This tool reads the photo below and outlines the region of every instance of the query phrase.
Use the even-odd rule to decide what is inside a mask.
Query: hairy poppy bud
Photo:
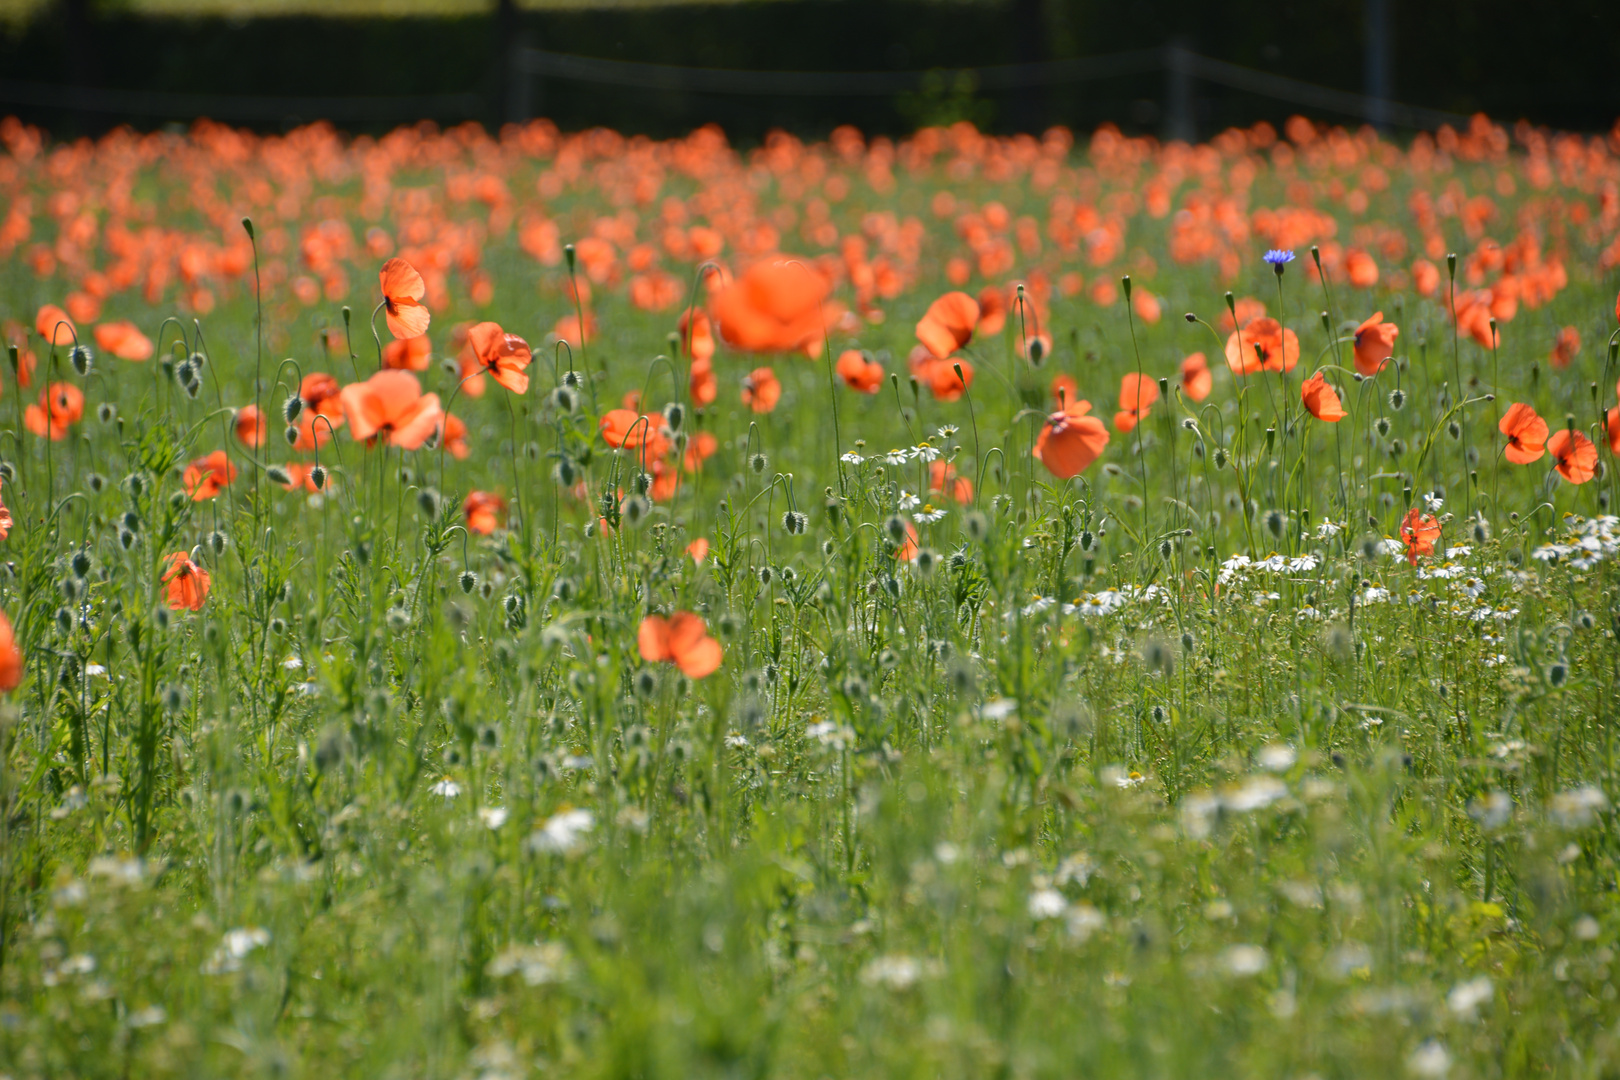
[[[283,406],[283,413],[285,420],[289,425],[294,423],[302,412],[303,402],[299,395],[293,394],[286,399]]]
[[[417,497],[418,505],[423,514],[431,519],[439,516],[441,502],[440,495],[434,488],[424,488],[418,491]]]
[[[92,565],[92,560],[88,551],[80,550],[73,555],[70,565],[73,573],[76,577],[82,579],[89,573]]]
[[[665,406],[663,413],[667,425],[672,433],[680,431],[684,420],[684,407],[679,403],[673,402]]]
[[[273,465],[266,469],[266,476],[274,482],[286,486],[291,484],[291,476],[284,467]]]
[[[461,589],[464,594],[471,594],[476,586],[478,581],[476,573],[470,570],[464,570],[459,577],[459,584]]]
[[[577,466],[569,457],[562,457],[557,462],[554,468],[554,475],[559,484],[565,487],[572,487],[576,482],[578,478]]]
[[[752,472],[757,475],[763,474],[768,467],[769,462],[767,456],[762,453],[756,453],[749,460],[749,467]]]
[[[323,490],[326,485],[328,474],[327,470],[324,466],[316,465],[311,470],[309,476],[310,481],[317,491]]]
[[[907,538],[906,522],[899,515],[892,515],[885,522],[885,530],[891,541],[897,544],[903,544]]]
[[[86,482],[93,493],[99,493],[106,487],[106,480],[102,475],[95,473],[89,473],[86,478]]]
[[[300,433],[297,426],[289,424],[284,430],[284,439],[289,446],[295,445],[299,438]]]
[[[70,350],[69,359],[74,371],[81,377],[88,376],[93,364],[93,354],[87,345],[75,345]]]
[[[98,420],[104,425],[112,423],[117,417],[117,406],[109,402],[104,402],[98,406],[97,412]]]

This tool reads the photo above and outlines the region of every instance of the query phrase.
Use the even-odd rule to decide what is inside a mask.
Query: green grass
[[[557,408],[549,350],[512,413],[500,387],[456,407],[474,429],[469,461],[361,448],[340,431],[326,497],[281,491],[231,442],[243,475],[212,503],[185,499],[176,466],[227,443],[221,410],[251,401],[257,369],[272,413],[293,381],[279,356],[350,378],[351,359],[309,345],[338,311],[271,295],[259,364],[251,289],[232,285],[203,323],[206,366],[193,396],[157,360],[142,367],[98,355],[88,379],[41,352],[41,364],[86,389],[86,420],[61,444],[16,434],[17,387],[8,372],[0,407],[10,533],[0,596],[26,654],[27,677],[0,714],[0,1076],[731,1077],[1613,1076],[1620,1065],[1616,1023],[1616,582],[1612,468],[1578,488],[1537,466],[1499,465],[1493,413],[1518,400],[1591,431],[1613,296],[1587,239],[1569,242],[1570,287],[1504,325],[1499,356],[1453,337],[1442,305],[1408,292],[1334,293],[1335,330],[1381,307],[1400,322],[1402,409],[1386,403],[1393,368],[1362,392],[1340,374],[1352,416],[1335,428],[1297,416],[1299,376],[1339,353],[1316,316],[1324,294],[1293,265],[1280,287],[1306,356],[1286,386],[1219,372],[1205,412],[1167,400],[1075,482],[1057,483],[1028,454],[1052,374],[1067,371],[1105,415],[1127,370],[1171,377],[1184,353],[1214,345],[1180,310],[1218,320],[1225,286],[1207,265],[1177,266],[1165,253],[1166,223],[1141,219],[1130,245],[1156,256],[1165,321],[1130,327],[1123,306],[1053,300],[1054,355],[1038,370],[1013,354],[1014,329],[968,349],[979,371],[970,402],[936,403],[905,384],[868,399],[839,388],[835,432],[825,362],[778,358],[784,402],[757,423],[737,404],[737,378],[757,361],[720,354],[718,405],[686,421],[722,440],[701,477],[637,528],[585,532],[633,467],[597,440],[594,411]],[[572,366],[591,373],[602,409],[635,387],[666,400],[665,336],[674,323],[598,288],[602,337]],[[886,528],[921,466],[876,460],[948,423],[935,441],[979,487],[977,502],[918,528],[934,569],[896,562]],[[564,308],[559,279],[497,236],[484,254],[497,291],[488,314],[538,343]],[[695,684],[637,657],[635,627],[648,610],[697,610],[726,647],[723,668]],[[1046,204],[1021,181],[947,180],[942,167],[906,175],[894,195],[858,188],[840,221],[886,205],[918,210],[935,187],[1033,212]],[[902,358],[956,241],[931,222],[917,282],[860,341]],[[1442,551],[1413,567],[1377,544],[1429,490],[1444,492]],[[214,581],[201,612],[169,614],[158,579],[165,554],[197,545]],[[485,540],[458,532],[461,496],[472,487],[522,493],[528,520]],[[12,260],[0,278],[6,313],[23,321],[66,290]],[[1547,329],[1578,323],[1588,347],[1568,372],[1546,368]],[[365,318],[373,265],[355,261],[356,371],[376,366]],[[602,205],[587,172],[549,206],[582,222]],[[1249,245],[1238,289],[1276,304],[1273,277]],[[138,176],[136,199],[166,200],[179,175],[154,161]],[[155,337],[163,314],[133,292],[107,302]],[[1580,529],[1601,538],[1591,559],[1534,557]],[[589,504],[571,503],[551,477],[560,454],[586,479]],[[1425,178],[1394,168],[1390,220]],[[189,321],[163,333],[164,357],[199,347]],[[1283,180],[1265,169],[1252,205],[1282,204]],[[1440,401],[1459,370],[1471,397],[1454,415]],[[697,535],[714,544],[702,567],[681,554]],[[1294,568],[1222,567],[1278,554]],[[789,507],[809,515],[803,536],[783,529]]]

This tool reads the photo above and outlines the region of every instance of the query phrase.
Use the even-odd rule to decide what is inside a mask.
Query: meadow
[[[216,126],[59,143],[13,120],[0,121],[0,317],[9,351],[0,400],[0,1077],[1185,1077],[1608,1077],[1620,1072],[1615,718],[1620,662],[1614,455],[1620,451],[1620,133],[1580,137],[1483,119],[1402,140],[1293,120],[1184,146],[1117,132],[992,138],[963,123],[891,141],[840,128],[821,144],[779,134],[740,150],[712,128],[667,143],[597,131],[415,127],[351,140],[320,124],[269,137]]]

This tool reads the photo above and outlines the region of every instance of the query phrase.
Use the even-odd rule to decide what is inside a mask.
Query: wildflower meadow
[[[268,137],[215,125],[60,142],[15,120],[0,121],[0,501],[0,1077],[1315,1077],[1609,1077],[1620,1071],[1617,773],[1620,133],[1580,136],[1488,121],[1400,138],[1294,119],[1188,145],[1101,131],[995,138],[962,123],[891,140],[840,127],[821,143],[779,133],[741,150],[712,127],[666,142],[536,123],[347,137],[322,124]]]

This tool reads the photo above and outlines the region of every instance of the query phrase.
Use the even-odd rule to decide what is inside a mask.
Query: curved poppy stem
[[[1133,425],[1136,432],[1137,453],[1143,490],[1142,511],[1143,518],[1142,525],[1143,535],[1147,534],[1148,520],[1148,507],[1147,490],[1149,482],[1147,463],[1143,450],[1141,415],[1142,384],[1144,377],[1140,352],[1134,328],[1134,314],[1131,299],[1132,288],[1129,275],[1124,275],[1122,282],[1126,300],[1127,321],[1136,361],[1137,382],[1134,389],[1136,398],[1132,403],[1132,413],[1137,415],[1137,423]]]
[[[375,322],[376,315],[387,307],[388,302],[386,297],[372,312],[369,320],[369,324],[377,351],[378,359],[378,371],[383,370],[383,348]]]
[[[573,244],[564,246],[571,290],[576,310],[576,322],[581,340],[580,354],[581,370],[590,391],[593,413],[600,413],[594,380],[590,375],[588,362],[587,341],[588,336],[583,313],[583,306],[576,275],[576,251]]]
[[[961,363],[953,363],[953,369],[963,387],[963,395],[968,407],[970,418],[970,426],[973,432],[975,447],[975,461],[977,466],[981,456],[981,444],[976,422],[976,414],[972,402],[970,389],[964,377]],[[975,475],[974,480],[973,506],[977,509],[980,491],[983,485],[982,475]]]
[[[518,426],[515,407],[512,400],[514,395],[507,393],[506,400],[508,407],[511,431],[511,463],[519,528],[519,537],[522,553],[521,565],[527,582],[532,593],[533,582],[529,570],[529,533],[523,498],[523,481],[519,471],[518,456]],[[450,415],[446,412],[446,426]]]

